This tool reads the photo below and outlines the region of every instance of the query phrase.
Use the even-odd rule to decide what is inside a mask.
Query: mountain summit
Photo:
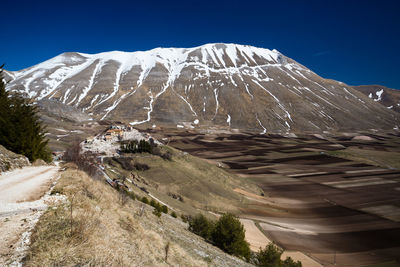
[[[307,68],[277,51],[242,45],[217,43],[191,48],[158,48],[147,51],[129,52],[114,51],[96,54],[87,54],[71,52],[62,54],[32,67],[17,72],[7,72],[6,78],[9,82],[6,89],[23,93],[38,100],[51,99],[82,110],[95,119],[119,120],[135,125],[139,124],[199,127],[215,126],[262,132],[287,132],[337,130],[391,129],[398,127],[400,119],[398,114],[376,103],[363,94],[343,83],[322,78]]]

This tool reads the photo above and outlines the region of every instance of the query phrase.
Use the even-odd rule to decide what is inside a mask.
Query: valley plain
[[[256,184],[265,193],[257,194],[238,188],[234,190],[249,200],[245,207],[240,207],[240,217],[253,220],[266,237],[289,251],[300,251],[322,264],[326,266],[364,266],[387,262],[392,266],[396,266],[400,244],[400,173],[399,169],[400,155],[400,143],[398,134],[389,134],[351,133],[326,136],[316,135],[303,135],[288,137],[272,135],[204,133],[163,129],[163,131],[148,130],[155,136],[167,138],[171,146],[206,160]]]

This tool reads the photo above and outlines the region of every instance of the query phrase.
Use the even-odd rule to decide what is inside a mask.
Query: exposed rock
[[[52,117],[56,116],[57,117],[66,119],[74,122],[78,122],[87,121],[91,119],[90,116],[83,112],[79,109],[78,108],[61,103],[59,101],[43,99],[43,100],[38,101],[38,105],[40,109],[41,113],[47,114],[51,114]]]
[[[35,160],[32,164],[34,166],[46,166],[48,165],[45,161],[41,159],[39,159]]]
[[[0,144],[0,174],[3,172],[9,171],[17,168],[21,168],[25,166],[29,166],[30,164],[29,160],[25,156],[17,154],[8,150]]]

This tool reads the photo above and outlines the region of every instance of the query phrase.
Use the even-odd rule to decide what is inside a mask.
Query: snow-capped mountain
[[[127,52],[114,51],[96,54],[64,53],[37,65],[20,71],[8,72],[5,78],[9,81],[7,89],[21,92],[38,100],[51,99],[80,109],[96,119],[117,120],[131,123],[133,125],[146,124],[201,127],[218,126],[265,132],[314,131],[349,129],[393,128],[400,124],[398,114],[382,106],[358,91],[340,82],[324,79],[305,67],[277,51],[236,44],[208,44],[192,48],[157,48],[149,51]]]
[[[400,112],[400,90],[392,89],[383,86],[377,85],[362,85],[360,86],[353,86],[353,88],[363,93],[369,97],[371,99],[382,104],[383,105],[387,108],[397,112]]]

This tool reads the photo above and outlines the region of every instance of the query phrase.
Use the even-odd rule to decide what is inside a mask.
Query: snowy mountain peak
[[[193,127],[200,127],[205,124],[259,131],[263,133],[280,131],[284,132],[300,130],[320,131],[338,128],[372,128],[379,124],[390,128],[396,118],[386,109],[380,110],[373,101],[342,83],[323,79],[308,69],[277,51],[245,45],[218,43],[212,43],[190,48],[157,48],[147,51],[126,52],[115,51],[92,54],[73,52],[64,53],[37,65],[9,74],[14,80],[7,85],[8,90],[18,91],[38,100],[51,99],[80,109],[97,119],[114,119],[128,122],[134,125],[149,123],[153,124],[186,125]]]
[[[269,61],[272,63],[282,63],[278,61],[283,57],[276,49],[272,50],[245,45],[217,43],[213,43],[191,48],[156,48],[147,51],[127,52],[118,51],[106,52],[95,54],[91,54],[77,53],[81,56],[93,60],[98,59],[104,61],[113,60],[118,62],[123,65],[139,65],[143,63],[146,65],[152,65],[156,62],[170,66],[185,63],[188,58],[193,62],[201,61],[201,63],[215,65],[219,67],[224,66],[224,67],[232,65],[236,67],[240,61],[240,57],[244,57],[244,60],[248,63],[253,63],[257,64],[257,59],[264,59]],[[228,58],[224,58],[227,54]]]

